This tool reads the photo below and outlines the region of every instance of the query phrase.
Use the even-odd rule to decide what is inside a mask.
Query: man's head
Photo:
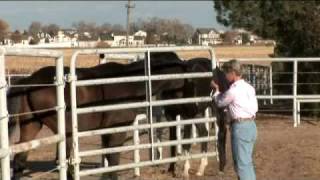
[[[229,61],[225,63],[224,62],[223,68],[222,66],[224,72],[226,75],[227,80],[231,83],[235,82],[237,80],[241,79],[242,74],[242,70],[241,65],[238,60],[234,59],[233,59]]]

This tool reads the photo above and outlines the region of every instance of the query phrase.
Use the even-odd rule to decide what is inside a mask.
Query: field
[[[222,46],[214,48],[217,58],[240,58],[238,57],[246,58],[250,58],[267,57],[273,53],[273,46]],[[41,67],[50,65],[54,65],[54,63],[51,59],[45,58],[21,57],[10,56],[6,58],[6,64],[7,70],[11,73],[29,73],[35,71]],[[77,62],[78,67],[89,67],[97,65],[99,61],[98,57],[94,55],[88,56],[80,56]],[[194,57],[209,57],[209,53],[205,51],[190,51],[188,52],[178,52],[179,56],[184,59],[188,59]],[[64,62],[66,66],[70,66],[70,60],[72,55],[77,49],[56,49],[63,51],[64,55]]]

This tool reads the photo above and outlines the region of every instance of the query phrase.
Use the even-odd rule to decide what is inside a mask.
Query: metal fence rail
[[[178,117],[176,122],[154,123],[152,119],[152,106],[164,106],[169,105],[190,103],[209,102],[213,101],[210,96],[203,97],[176,99],[152,101],[152,91],[151,82],[153,81],[189,78],[203,78],[212,77],[212,72],[179,74],[151,75],[150,68],[150,52],[156,52],[179,51],[195,51],[204,50],[208,51],[212,60],[212,68],[216,67],[215,60],[215,56],[212,48],[201,46],[192,47],[174,47],[152,48],[131,48],[109,49],[100,49],[94,50],[92,49],[76,51],[73,55],[71,60],[69,77],[71,98],[71,107],[73,130],[72,132],[73,146],[72,160],[74,169],[74,177],[76,180],[80,179],[80,176],[86,176],[92,174],[110,172],[127,169],[135,169],[135,174],[139,176],[139,168],[141,167],[184,160],[192,158],[200,158],[210,156],[216,156],[216,152],[206,154],[190,155],[189,157],[181,156],[158,160],[154,159],[154,153],[153,151],[155,147],[169,146],[176,145],[180,150],[183,143],[188,143],[210,141],[210,142],[216,140],[216,136],[210,136],[202,138],[186,139],[182,140],[179,133],[177,133],[177,140],[173,141],[156,143],[153,139],[153,130],[162,127],[170,127],[175,126],[179,129],[181,125],[199,123],[205,123],[214,122],[214,119],[208,117],[208,112],[206,118],[202,119],[193,119],[180,121]],[[75,72],[77,56],[79,55],[98,54],[109,54],[112,53],[127,53],[146,53],[145,76],[139,76],[115,78],[109,78],[86,80],[77,80],[76,71]],[[124,83],[127,82],[146,82],[146,88],[147,100],[143,102],[137,102],[126,104],[120,104],[90,107],[82,108],[78,108],[76,102],[76,87],[106,84]],[[144,108],[147,110],[147,117],[149,120],[149,124],[138,125],[135,123],[131,126],[116,128],[112,128],[89,131],[78,132],[78,122],[77,118],[78,114],[107,111],[135,108]],[[125,131],[134,131],[134,145],[115,148],[108,148],[97,150],[93,150],[81,152],[79,150],[79,138],[90,136],[121,132]],[[85,156],[98,155],[107,153],[122,152],[124,151],[134,151],[134,163],[115,166],[80,171],[80,158]],[[139,144],[138,134],[140,129],[145,129],[148,128],[151,134],[151,141],[147,144]],[[151,161],[140,162],[139,149],[151,148],[152,157]]]
[[[61,52],[49,50],[32,49],[22,48],[1,48],[0,61],[0,107],[0,117],[1,149],[1,180],[7,180],[11,179],[10,174],[10,155],[13,154],[30,150],[47,144],[58,143],[59,149],[59,179],[64,180],[67,178],[66,173],[67,168],[65,136],[65,113],[64,90],[64,83],[63,60],[63,55]],[[57,94],[57,105],[56,109],[57,113],[57,120],[58,134],[50,137],[35,140],[19,144],[14,145],[9,148],[8,129],[8,125],[9,115],[7,109],[7,102],[6,93],[8,85],[7,85],[5,77],[5,56],[19,56],[42,57],[52,58],[55,60],[56,72],[56,82],[55,82]]]
[[[298,74],[319,74],[320,72],[298,72],[298,64],[301,63],[307,63],[307,62],[311,63],[320,62],[320,57],[313,57],[309,58],[237,58],[241,63],[248,65],[258,62],[263,64],[264,63],[270,65],[262,65],[269,68],[269,79],[268,77],[269,82],[265,81],[263,82],[270,86],[267,88],[269,91],[269,96],[266,90],[263,94],[258,94],[256,98],[264,100],[269,100],[272,105],[274,100],[293,100],[292,109],[293,122],[293,126],[296,127],[301,124],[300,117],[300,104],[305,101],[306,102],[311,102],[311,99],[319,99],[320,94],[298,94],[298,86],[305,85],[318,85],[318,82],[310,83],[298,82]],[[292,63],[293,67],[292,72],[274,72],[272,67],[272,63]],[[292,82],[286,83],[274,83],[273,76],[275,74],[287,74],[292,75]],[[274,87],[279,85],[284,86],[292,86],[292,94],[274,94]],[[219,59],[219,63],[222,64],[230,59],[224,57],[223,59]],[[260,83],[255,85],[255,80],[252,84],[253,86],[260,85],[264,85]],[[252,75],[256,78],[256,73]],[[250,82],[250,79],[247,80]]]

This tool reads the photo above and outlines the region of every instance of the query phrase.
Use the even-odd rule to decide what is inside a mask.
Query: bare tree
[[[34,22],[31,23],[28,30],[29,34],[34,38],[37,38],[37,35],[40,31],[41,33],[42,28],[42,24],[39,22],[34,21]]]
[[[136,30],[137,29],[141,29],[146,31],[149,37],[146,38],[147,43],[153,43],[157,41],[161,42],[162,43],[177,43],[184,44],[188,42],[188,41],[192,36],[194,32],[194,30],[192,26],[191,25],[182,23],[180,20],[176,19],[164,19],[156,17],[153,17],[146,20],[139,19],[134,25]],[[159,39],[160,36],[160,41]]]
[[[60,27],[58,25],[54,24],[48,24],[50,25],[46,25],[42,27],[42,31],[49,34],[52,38],[53,37],[57,35],[59,30],[60,30]]]
[[[2,41],[7,37],[8,37],[9,28],[9,24],[5,21],[1,19],[0,20],[0,41]]]
[[[102,33],[108,33],[112,31],[112,25],[109,23],[106,23],[102,24],[102,25],[98,27],[99,34]]]
[[[16,30],[15,32],[11,34],[11,37],[10,37],[13,42],[16,43],[20,43],[22,40],[22,33],[21,35],[20,31]]]
[[[78,32],[82,33],[87,32],[92,33],[96,33],[97,27],[96,23],[92,22],[81,21],[73,23],[73,25],[72,25]]]
[[[121,32],[125,32],[125,28],[120,24],[114,24],[112,27],[112,31],[115,32],[119,32],[117,33]]]

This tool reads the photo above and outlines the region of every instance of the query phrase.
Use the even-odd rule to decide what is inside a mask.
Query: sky
[[[128,1],[0,1],[0,18],[8,22],[12,30],[22,30],[28,28],[32,21],[38,21],[44,24],[54,23],[65,28],[70,28],[73,22],[81,21],[81,20],[93,22],[97,24],[109,23],[114,24],[121,24],[125,26],[126,22],[126,10],[125,5]],[[155,16],[163,18],[176,18],[185,23],[189,23],[195,27],[214,27],[218,29],[227,29],[216,22],[215,14],[212,1],[157,1],[153,0],[147,1],[133,1],[135,7],[132,11],[132,17],[133,21],[140,18],[144,19]]]

